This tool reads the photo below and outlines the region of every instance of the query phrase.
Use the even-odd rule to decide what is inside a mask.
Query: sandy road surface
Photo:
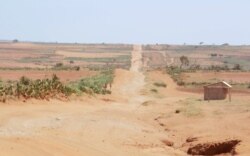
[[[42,101],[32,100],[25,103],[21,102],[12,102],[0,105],[0,155],[21,156],[120,156],[147,156],[186,155],[186,151],[187,147],[184,141],[189,137],[198,137],[200,141],[222,140],[234,138],[242,140],[241,144],[237,149],[240,155],[248,155],[250,152],[250,138],[249,136],[250,128],[249,124],[243,124],[250,122],[249,105],[250,97],[246,96],[242,97],[234,97],[231,103],[226,101],[212,102],[208,103],[201,100],[201,95],[181,92],[176,89],[176,85],[168,75],[158,71],[143,73],[141,59],[141,45],[135,45],[132,54],[131,67],[130,71],[117,69],[111,96],[84,97],[68,102],[53,100],[48,102]],[[157,88],[158,92],[157,94],[149,92],[153,83],[159,81],[166,82],[168,88]],[[174,147],[169,147],[163,144],[162,140],[173,141]],[[177,109],[181,111],[179,114],[174,113]]]
[[[116,100],[112,102],[107,102],[94,98],[83,97],[83,99],[76,100],[69,102],[62,102],[54,100],[49,102],[37,101],[29,101],[28,103],[16,102],[0,106],[0,155],[23,156],[37,156],[41,155],[66,156],[103,156],[107,155],[118,156],[122,156],[133,155],[138,156],[162,155],[178,153],[184,153],[165,146],[160,140],[168,137],[166,133],[160,132],[148,119],[144,120],[145,111],[144,108],[138,107],[146,99],[141,93],[145,83],[143,74],[141,71],[141,45],[135,45],[132,54],[132,66],[130,71],[121,70],[117,70],[113,90],[114,94],[110,98]]]

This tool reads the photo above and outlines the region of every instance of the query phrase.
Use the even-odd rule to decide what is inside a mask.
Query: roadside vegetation
[[[212,82],[208,81],[200,82],[202,81],[197,82],[197,81],[190,82],[186,82],[183,76],[186,73],[205,72],[213,72],[217,73],[222,72],[246,72],[240,64],[234,64],[234,66],[230,67],[226,65],[220,65],[222,66],[216,65],[212,65],[205,67],[201,67],[200,65],[196,64],[192,64],[186,56],[182,56],[179,58],[181,63],[180,66],[174,65],[176,66],[167,66],[165,69],[165,70],[177,84],[177,85],[181,86],[185,86],[200,87],[208,84]],[[241,83],[239,82],[228,82],[237,88],[242,89],[250,88],[250,82]],[[222,81],[216,78],[215,78],[214,81]],[[215,55],[214,53],[213,56]]]
[[[166,86],[168,85],[163,82],[156,82],[155,81],[154,86],[158,87],[162,87],[164,88],[168,87]]]
[[[70,84],[71,88],[76,92],[74,93],[82,94],[80,93],[85,93],[93,95],[94,94],[111,94],[111,90],[108,89],[111,89],[114,76],[113,70],[109,70],[101,72],[101,74],[93,77],[82,79],[80,81],[74,82]]]
[[[58,99],[67,98],[73,94],[80,95],[84,93],[93,95],[94,94],[111,94],[111,90],[108,90],[108,84],[111,87],[113,80],[114,75],[112,70],[105,70],[99,75],[88,78],[82,79],[76,82],[72,82],[67,84],[62,83],[58,76],[54,75],[50,78],[33,80],[23,76],[17,81],[10,81],[6,82],[0,81],[0,96],[1,102],[6,102],[6,100],[11,99],[19,98],[26,99],[31,99],[31,98],[44,100],[43,99],[59,98]]]

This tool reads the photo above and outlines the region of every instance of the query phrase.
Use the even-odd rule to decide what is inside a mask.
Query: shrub
[[[83,79],[81,81],[66,85],[61,82],[59,78],[55,75],[51,76],[53,77],[49,79],[42,79],[32,80],[26,77],[21,77],[19,81],[15,82],[4,83],[0,80],[0,98],[2,102],[6,102],[6,96],[16,97],[18,98],[22,97],[26,99],[34,98],[37,99],[46,99],[60,97],[66,98],[73,94],[77,94],[79,95],[83,92],[89,94],[111,94],[111,91],[106,89],[109,83],[110,87],[113,81],[113,77],[114,75],[112,70],[108,71],[102,72],[102,74],[94,77]]]
[[[177,85],[182,86],[186,85],[185,84],[185,82],[183,81],[177,81]]]
[[[15,39],[11,42],[16,43],[20,42],[17,40],[19,39]]]
[[[56,63],[56,65],[54,67],[56,68],[63,67],[63,63]]]
[[[169,66],[171,67],[167,67],[167,72],[171,77],[177,84],[178,85],[185,85],[185,84],[181,78],[180,75],[183,71],[184,73],[184,69],[179,68],[181,67],[173,66]]]
[[[82,79],[77,85],[79,90],[86,93],[91,94],[111,94],[111,91],[107,90],[107,86],[113,82],[113,79],[114,75],[112,70],[108,70],[101,73],[101,75],[96,76],[89,78]]]
[[[233,70],[241,70],[243,68],[239,65],[241,64],[235,64],[233,68]]]
[[[181,56],[180,58],[181,64],[180,68],[182,68],[183,64],[185,66],[189,66],[189,61],[188,57],[184,56]]]
[[[228,66],[226,65],[222,66],[216,65],[212,65],[207,68],[208,70],[217,71],[224,71],[222,70],[226,71],[230,70]]]
[[[159,91],[156,89],[152,89],[149,91],[156,93]]]
[[[76,66],[73,68],[77,71],[80,71],[80,66]]]
[[[158,87],[161,87],[166,88],[168,86],[163,82],[155,82],[154,85]]]
[[[18,98],[23,97],[26,99],[32,98],[41,99],[46,99],[55,97],[60,94],[67,97],[74,93],[74,90],[67,86],[62,83],[59,78],[55,75],[53,75],[51,79],[47,79],[39,80],[41,79],[33,80],[32,80],[26,77],[21,77],[19,81],[18,81],[14,84],[6,84],[5,86],[1,85],[0,90],[0,96],[6,96],[6,95],[18,97]]]
[[[217,57],[219,55],[215,53],[213,53],[209,55],[211,55],[211,57]]]

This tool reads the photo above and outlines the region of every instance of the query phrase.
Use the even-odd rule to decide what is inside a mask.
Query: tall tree
[[[182,68],[184,66],[188,66],[189,65],[189,61],[188,57],[185,56],[181,56],[180,58],[181,64],[180,68]]]

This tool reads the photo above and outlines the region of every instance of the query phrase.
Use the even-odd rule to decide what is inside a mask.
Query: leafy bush
[[[6,85],[1,84],[0,89],[0,95],[1,97],[6,96],[11,96],[18,97],[18,98],[22,97],[26,99],[32,98],[41,99],[46,99],[56,97],[57,95],[66,96],[64,97],[70,96],[73,92],[74,94],[74,90],[69,87],[68,87],[62,83],[56,75],[53,75],[51,79],[47,79],[39,80],[41,79],[33,80],[32,80],[24,76],[20,78],[20,80],[14,83],[8,84],[4,84]]]
[[[80,70],[80,66],[72,66],[74,67],[65,65],[61,64],[63,63],[58,63],[51,69],[54,70],[74,70],[79,71]]]
[[[178,80],[177,85],[182,86],[186,85],[185,84],[185,82],[183,81],[179,81]]]
[[[63,66],[63,63],[56,63],[55,68],[58,68]]]
[[[211,55],[210,53],[211,57],[217,57],[219,55],[215,53],[211,53]]]
[[[4,83],[0,80],[0,101],[4,102],[6,101],[6,97],[13,97],[29,99],[31,98],[40,99],[46,99],[55,98],[59,97],[66,98],[73,94],[80,94],[84,92],[84,93],[91,94],[111,94],[111,91],[107,89],[108,84],[110,87],[113,81],[114,73],[113,75],[113,70],[109,70],[101,73],[101,75],[96,76],[89,78],[83,79],[78,82],[71,84],[66,85],[61,82],[59,78],[55,75],[53,75],[51,79],[42,79],[32,80],[26,77],[21,77],[19,81],[14,82]]]
[[[154,85],[158,87],[161,87],[166,88],[168,86],[163,82],[155,82]]]
[[[158,93],[158,90],[156,89],[151,89],[150,91],[154,93]]]
[[[180,76],[183,71],[184,73],[184,69],[179,68],[181,67],[173,66],[169,66],[171,67],[167,67],[167,72],[171,77],[177,84],[178,85],[182,85],[180,86],[184,85],[185,85],[185,84],[181,78]]]
[[[110,86],[113,81],[113,72],[111,71],[105,71],[100,75],[89,78],[82,79],[77,85],[79,90],[86,93],[91,94],[111,94],[111,91],[107,90],[108,83]]]
[[[80,71],[80,66],[76,66],[73,68],[77,71]]]
[[[241,70],[243,68],[239,65],[241,64],[235,64],[233,68],[233,70]]]
[[[208,70],[217,71],[226,71],[230,70],[228,66],[226,65],[222,66],[216,65],[212,65],[207,68]]]
[[[185,66],[189,66],[189,61],[188,57],[184,56],[181,56],[180,58],[181,64],[180,68],[182,68],[183,64]]]

